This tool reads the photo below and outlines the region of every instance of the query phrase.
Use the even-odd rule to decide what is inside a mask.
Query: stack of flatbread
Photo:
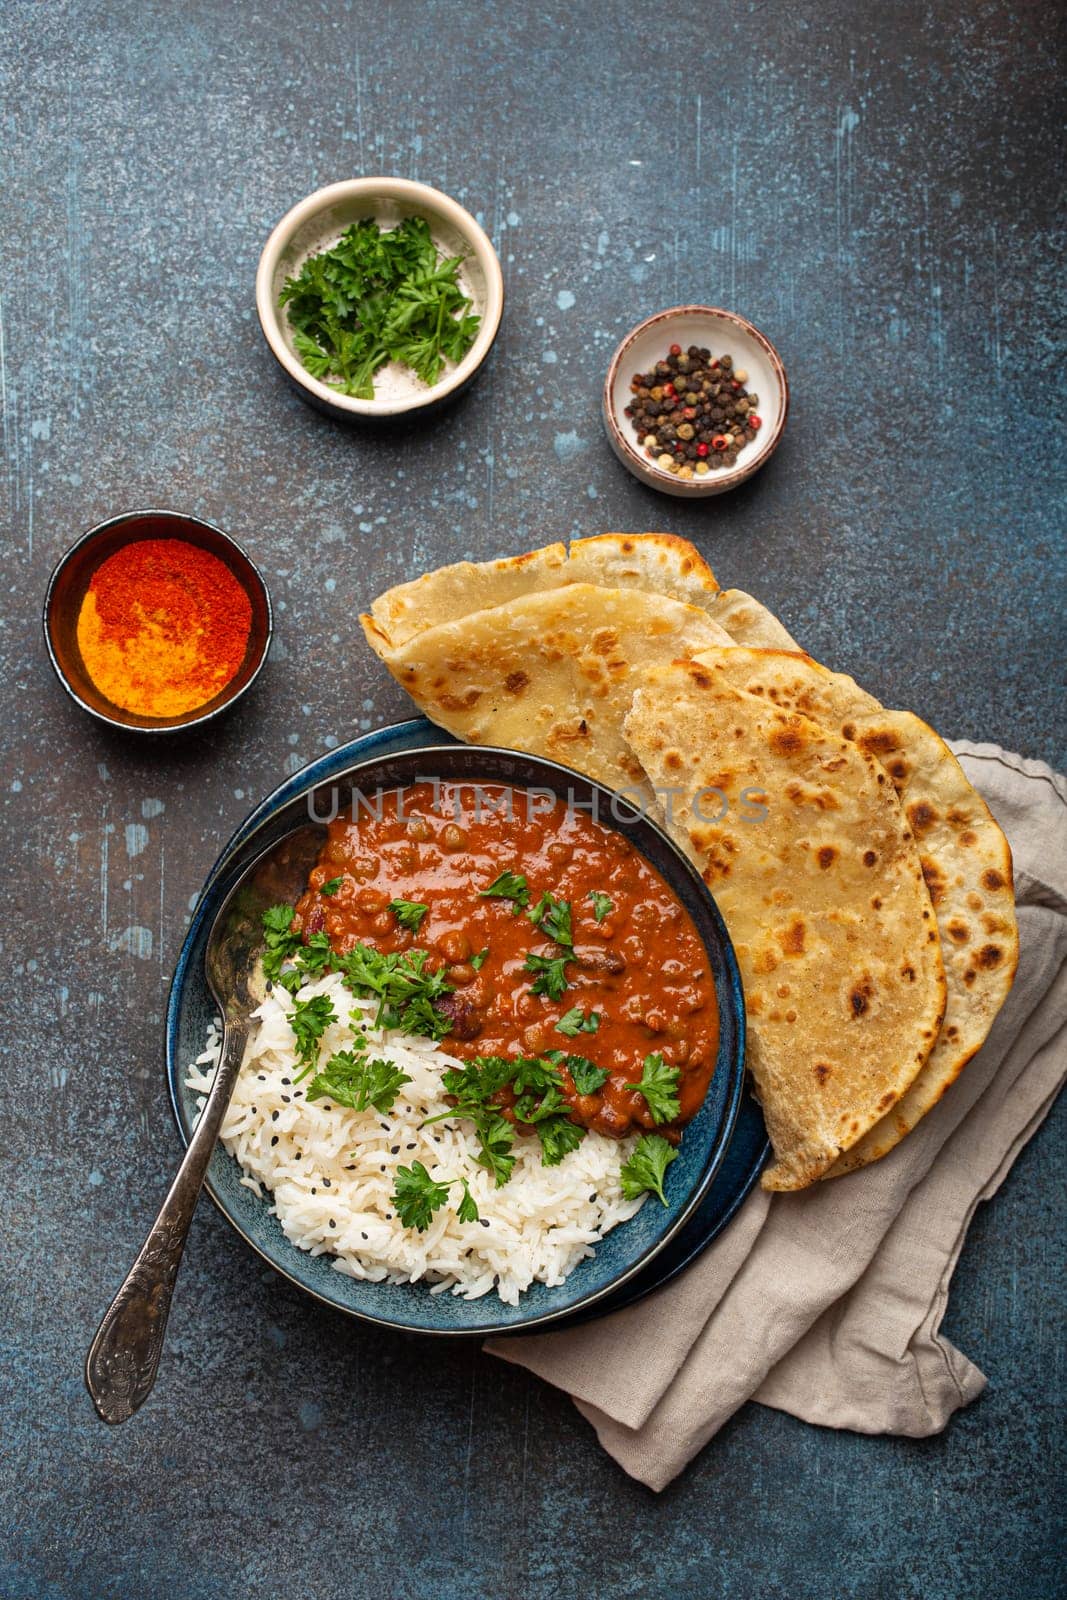
[[[744,986],[748,1032],[747,1060],[776,1157],[760,1180],[767,1189],[794,1190],[884,1157],[934,1104],[980,1047],[1013,981],[1017,951],[1011,859],[1006,839],[944,742],[916,715],[886,709],[852,679],[812,661],[768,609],[742,591],[722,590],[696,548],[673,536],[608,534],[493,562],[451,565],[386,592],[361,620],[371,646],[428,717],[466,741],[508,746],[555,759],[650,805],[701,872],[731,932]]]

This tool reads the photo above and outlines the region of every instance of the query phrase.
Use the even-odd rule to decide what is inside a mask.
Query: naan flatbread
[[[609,588],[637,588],[708,608],[719,589],[710,567],[692,544],[671,534],[639,534],[609,534],[572,542],[570,553],[560,541],[518,556],[480,563],[462,562],[446,566],[389,590],[372,602],[370,613],[381,636],[396,648],[424,630],[510,601],[525,594],[556,589],[572,583],[590,583]]]
[[[668,597],[641,590],[570,584],[560,588],[528,594],[419,632],[397,647],[385,635],[372,616],[360,617],[369,644],[428,717],[467,742],[504,745],[542,755],[573,767],[607,785],[649,796],[643,772],[621,733],[637,673],[646,666],[731,642],[703,610]]]
[[[731,636],[738,645],[787,651],[798,651],[800,647],[773,613],[750,595],[740,589],[721,590],[709,608],[711,615]]]
[[[834,1165],[827,1176],[837,1176],[885,1156],[941,1097],[981,1046],[1013,983],[1018,955],[1010,850],[1004,835],[947,746],[928,725],[909,712],[886,710],[848,676],[834,673],[802,655],[741,648],[704,653],[698,658],[716,678],[788,712],[799,712],[850,739],[882,764],[894,785],[918,845],[920,861],[937,919],[947,982],[946,1011],[934,1051],[908,1090],[894,1108]]]
[[[946,987],[936,923],[915,843],[892,785],[879,763],[850,740],[799,714],[779,710],[696,662],[676,662],[644,672],[624,724],[626,739],[655,786],[673,791],[667,826],[700,869],[730,931],[744,983],[748,1024],[748,1058],[776,1156],[760,1182],[770,1190],[794,1190],[813,1184],[901,1099],[931,1054],[944,1012]],[[765,795],[766,817],[747,820],[745,790]],[[726,794],[731,806],[720,821],[718,796],[700,797],[708,789]]]

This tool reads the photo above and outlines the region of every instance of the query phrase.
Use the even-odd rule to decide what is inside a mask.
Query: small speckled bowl
[[[159,734],[186,728],[211,720],[227,709],[250,688],[265,661],[272,636],[272,610],[268,589],[259,571],[240,545],[223,531],[200,519],[169,510],[153,509],[119,515],[87,531],[61,559],[52,573],[45,596],[43,619],[45,643],[54,670],[72,699],[84,710],[104,723],[139,733]],[[245,656],[235,675],[213,699],[178,718],[150,718],[118,707],[102,694],[87,672],[77,641],[77,619],[93,575],[105,560],[125,545],[148,539],[178,539],[211,553],[224,563],[248,595],[253,612]]]
[[[503,310],[503,278],[498,258],[484,230],[464,208],[442,192],[414,181],[384,177],[367,177],[340,182],[318,190],[291,209],[272,231],[260,259],[256,280],[257,313],[267,344],[288,378],[309,403],[339,420],[386,419],[435,406],[461,392],[479,372],[495,340]],[[475,342],[459,364],[445,371],[437,383],[428,387],[409,369],[389,362],[374,377],[375,398],[371,400],[350,397],[310,375],[297,354],[288,317],[277,301],[286,280],[298,273],[306,257],[332,247],[351,223],[371,217],[385,230],[393,228],[408,216],[424,216],[440,253],[464,257],[458,279],[481,323]]]
[[[644,320],[617,347],[605,378],[602,401],[603,420],[613,452],[631,473],[651,488],[676,497],[699,498],[723,493],[750,478],[772,455],[784,430],[789,404],[789,391],[785,370],[775,347],[755,326],[739,315],[714,307],[687,305],[666,310]],[[730,355],[736,367],[748,373],[747,387],[758,395],[758,412],[763,424],[755,439],[741,450],[733,468],[709,471],[706,476],[683,479],[660,467],[647,455],[624,409],[632,399],[630,384],[635,374],[646,372],[665,357],[673,342],[686,350],[692,345],[709,349],[713,358]]]

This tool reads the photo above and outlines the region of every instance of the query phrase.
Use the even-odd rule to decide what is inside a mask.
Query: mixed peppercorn
[[[763,422],[756,410],[759,396],[746,390],[747,371],[735,367],[731,355],[713,358],[706,347],[672,345],[665,359],[648,372],[635,374],[630,384],[633,400],[625,409],[647,455],[660,469],[686,479],[735,465],[739,452],[754,439]]]

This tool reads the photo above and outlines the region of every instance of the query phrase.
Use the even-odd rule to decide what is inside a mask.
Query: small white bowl
[[[773,345],[755,326],[742,317],[719,308],[689,305],[668,309],[644,320],[626,336],[614,353],[605,380],[602,401],[603,420],[613,451],[627,469],[651,488],[676,497],[697,498],[719,494],[745,481],[769,459],[781,438],[788,412],[789,392],[785,369]],[[708,475],[685,480],[660,467],[646,453],[624,408],[632,402],[631,382],[636,373],[645,373],[663,360],[674,342],[685,351],[691,346],[709,349],[712,357],[731,356],[735,366],[749,374],[745,387],[757,394],[762,427],[752,442],[743,447],[733,468],[709,471]]]
[[[303,397],[318,408],[342,420],[391,417],[435,405],[459,392],[472,380],[487,357],[497,333],[503,309],[503,280],[499,260],[484,230],[464,208],[442,192],[413,181],[384,177],[368,177],[339,182],[316,191],[291,209],[272,231],[261,256],[256,276],[256,303],[260,324],[270,350]],[[427,220],[435,243],[444,255],[465,257],[458,278],[481,322],[474,344],[460,363],[444,373],[436,384],[428,387],[411,370],[390,362],[374,377],[375,399],[352,398],[311,376],[296,353],[288,317],[277,301],[286,279],[296,275],[307,257],[332,247],[351,223],[372,216],[382,229],[390,229],[412,214]]]

